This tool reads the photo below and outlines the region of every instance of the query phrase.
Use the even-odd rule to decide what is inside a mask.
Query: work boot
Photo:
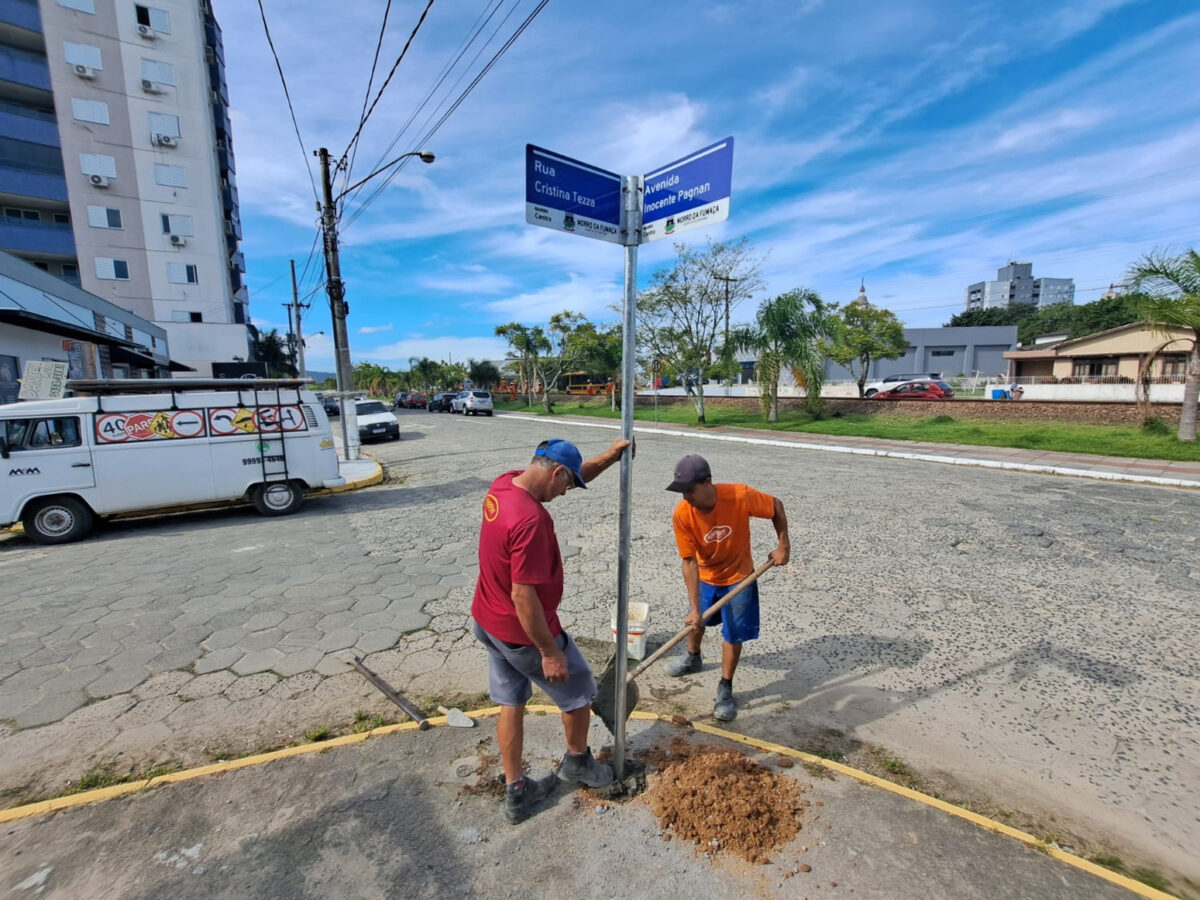
[[[731,682],[722,679],[718,684],[713,714],[714,719],[724,722],[729,722],[736,718],[737,710],[733,695]]]
[[[611,765],[596,761],[589,747],[584,754],[577,756],[567,751],[557,769],[557,779],[569,783],[580,783],[593,788],[603,787],[611,783],[615,777]]]
[[[666,673],[673,677],[679,677],[688,674],[696,673],[702,671],[702,662],[700,652],[694,653],[688,652],[682,657],[678,658],[669,664],[666,669]]]
[[[528,818],[532,813],[534,807],[552,793],[556,785],[554,776],[547,776],[541,779],[534,779],[524,775],[518,782],[507,786],[505,801],[505,816],[509,823],[517,824]]]

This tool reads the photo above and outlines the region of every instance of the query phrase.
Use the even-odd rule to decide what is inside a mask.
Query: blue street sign
[[[673,236],[688,230],[722,221],[728,217],[732,177],[733,137],[729,137],[643,176],[643,208],[642,243]]]
[[[532,145],[527,144],[526,161],[526,218],[528,223],[621,244],[623,227],[622,178],[616,174]]]

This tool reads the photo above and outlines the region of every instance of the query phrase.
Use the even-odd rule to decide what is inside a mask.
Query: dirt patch
[[[772,853],[792,840],[801,828],[801,816],[810,804],[803,798],[801,785],[792,778],[779,774],[737,752],[709,750],[670,758],[669,752],[664,759],[664,765],[645,796],[664,833],[664,839],[675,837],[693,842],[703,852],[714,855],[723,852],[731,852],[752,863],[769,863]]]

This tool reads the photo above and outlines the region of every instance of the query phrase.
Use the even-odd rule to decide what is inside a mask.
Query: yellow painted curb
[[[964,820],[986,830],[1015,839],[1066,864],[1117,885],[1149,900],[1179,900],[1175,896],[1158,890],[1126,876],[1044,843],[1028,833],[941,800],[834,761],[798,750],[703,723],[691,722],[688,726],[698,732],[715,736],[764,751],[818,765],[867,785],[882,789]],[[408,721],[336,738],[221,762],[133,782],[32,803],[0,811],[0,824],[99,802],[142,791],[160,784],[181,782],[360,743],[370,738],[419,730],[417,722]],[[673,725],[671,717],[635,709],[629,717],[638,720],[657,720]],[[557,714],[561,711],[553,705],[535,704],[526,706],[526,711],[541,714]],[[472,719],[498,715],[502,707],[491,707],[465,712]],[[446,716],[428,718],[429,725],[446,726]]]
[[[331,495],[359,489],[381,483],[384,479],[384,474],[382,466],[376,462],[376,470],[374,475],[348,482],[344,485],[331,488],[323,488],[319,490],[309,492],[309,496]]]

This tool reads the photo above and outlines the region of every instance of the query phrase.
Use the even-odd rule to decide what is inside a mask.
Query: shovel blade
[[[456,708],[447,708],[439,706],[438,710],[446,716],[447,725],[455,727],[472,728],[476,726],[476,722],[462,711]]]
[[[617,677],[616,672],[617,657],[614,653],[597,679],[597,693],[591,705],[593,712],[600,718],[607,729],[615,735],[615,727],[619,714],[616,708]],[[623,718],[627,720],[639,701],[639,692],[635,682],[629,680],[626,685],[625,706]]]

